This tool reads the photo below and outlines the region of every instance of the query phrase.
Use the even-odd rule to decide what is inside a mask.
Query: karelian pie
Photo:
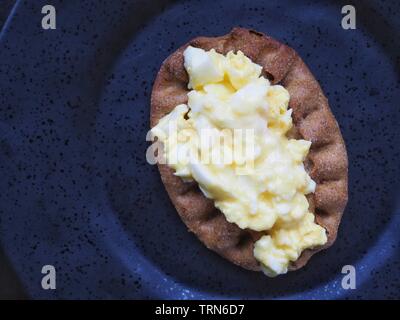
[[[241,51],[254,62],[262,66],[262,75],[270,80],[271,84],[281,84],[290,94],[289,106],[292,110],[293,127],[288,135],[294,138],[304,139],[312,142],[311,148],[304,162],[305,169],[316,183],[315,192],[307,196],[310,211],[315,214],[315,222],[326,229],[327,241],[325,245],[303,251],[299,258],[289,264],[289,270],[295,270],[304,266],[313,254],[332,245],[336,238],[339,224],[348,198],[348,163],[345,145],[338,125],[329,107],[328,102],[315,78],[297,53],[289,47],[259,32],[242,28],[234,28],[229,34],[219,37],[198,37],[185,44],[166,59],[161,66],[154,84],[151,99],[151,128],[158,124],[159,120],[180,104],[188,102],[188,75],[184,67],[183,51],[189,46],[200,48],[207,50],[213,49],[224,55],[231,51]],[[254,244],[261,236],[260,232],[239,228],[235,223],[229,223],[221,212],[215,208],[212,200],[206,198],[199,189],[196,182],[187,183],[175,175],[173,169],[160,163],[159,170],[165,187],[182,220],[193,233],[209,248],[235,264],[250,270],[259,271],[261,268],[253,253]]]

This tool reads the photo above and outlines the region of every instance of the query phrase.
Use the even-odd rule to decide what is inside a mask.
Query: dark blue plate
[[[341,9],[345,2],[323,1],[189,1],[174,3],[167,1],[51,1],[57,11],[57,30],[41,29],[41,9],[48,1],[25,0],[15,3],[0,35],[0,238],[7,255],[30,296],[34,298],[314,298],[399,298],[399,236],[400,232],[399,89],[399,1],[353,1],[357,15],[357,30],[343,30]],[[207,249],[186,229],[171,204],[161,182],[156,167],[146,164],[145,153],[149,144],[144,140],[149,127],[149,98],[154,78],[163,60],[180,45],[198,35],[223,35],[235,26],[249,27],[269,34],[295,48],[301,55],[323,87],[346,141],[349,158],[350,197],[335,246],[313,257],[304,269],[273,279],[236,267]],[[57,290],[42,290],[42,265],[54,265],[57,272]],[[345,290],[341,287],[343,265],[354,265],[357,273],[357,289]]]

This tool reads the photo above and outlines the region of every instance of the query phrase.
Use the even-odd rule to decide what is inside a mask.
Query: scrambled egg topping
[[[261,264],[265,273],[270,276],[286,273],[290,262],[297,260],[303,250],[325,244],[327,240],[325,229],[314,222],[314,216],[309,210],[309,205],[305,195],[315,191],[316,184],[305,171],[303,163],[312,142],[304,140],[288,139],[285,135],[292,126],[291,109],[288,110],[289,94],[285,88],[279,85],[270,85],[269,81],[261,75],[262,67],[254,63],[240,51],[236,53],[231,51],[225,57],[214,50],[207,51],[189,46],[184,52],[184,64],[189,76],[188,104],[179,105],[153,128],[152,133],[164,144],[164,156],[177,175],[186,181],[196,180],[205,196],[214,200],[216,206],[225,216],[229,222],[237,224],[240,228],[261,231],[265,234],[255,243],[254,256]],[[238,128],[249,134],[240,136],[247,152],[239,155],[234,151],[238,139],[236,133]],[[206,141],[199,141],[205,131],[209,133]]]

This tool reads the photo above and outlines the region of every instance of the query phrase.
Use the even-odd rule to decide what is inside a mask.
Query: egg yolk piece
[[[240,51],[235,53],[231,51],[226,55],[219,54],[214,49],[207,51],[189,46],[184,52],[184,65],[189,77],[188,90],[188,103],[176,106],[174,110],[162,118],[151,131],[163,144],[163,154],[169,166],[173,168],[176,175],[187,181],[195,180],[206,197],[214,200],[214,204],[225,216],[228,222],[237,224],[240,228],[263,232],[263,236],[254,245],[254,256],[261,264],[266,275],[273,276],[286,273],[291,261],[296,261],[304,250],[325,244],[327,240],[325,229],[314,222],[315,216],[310,212],[306,195],[315,191],[316,184],[305,171],[303,162],[309,151],[311,142],[305,140],[289,139],[286,134],[292,127],[292,110],[288,108],[290,94],[283,86],[273,85],[261,75],[262,67],[254,63]],[[238,148],[245,152],[236,152]]]

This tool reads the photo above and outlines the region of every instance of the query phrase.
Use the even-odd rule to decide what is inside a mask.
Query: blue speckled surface
[[[400,212],[399,109],[399,22],[396,16],[400,11],[398,1],[352,1],[357,10],[357,30],[344,31],[340,26],[342,1],[187,1],[176,3],[165,1],[51,1],[57,10],[57,30],[44,31],[40,28],[41,8],[47,1],[17,1],[0,35],[0,241],[30,296],[36,298],[320,298],[400,298],[399,257]],[[349,157],[350,198],[335,245],[330,249],[315,256],[303,270],[273,279],[238,268],[209,251],[192,235],[187,232],[166,195],[156,168],[145,162],[145,136],[149,126],[149,97],[153,81],[162,61],[181,44],[198,35],[222,35],[237,25],[265,32],[295,48],[303,58],[323,87],[346,141]],[[57,291],[41,290],[41,266],[51,264],[57,268]],[[355,265],[357,272],[357,290],[341,289],[341,267],[348,264]]]

